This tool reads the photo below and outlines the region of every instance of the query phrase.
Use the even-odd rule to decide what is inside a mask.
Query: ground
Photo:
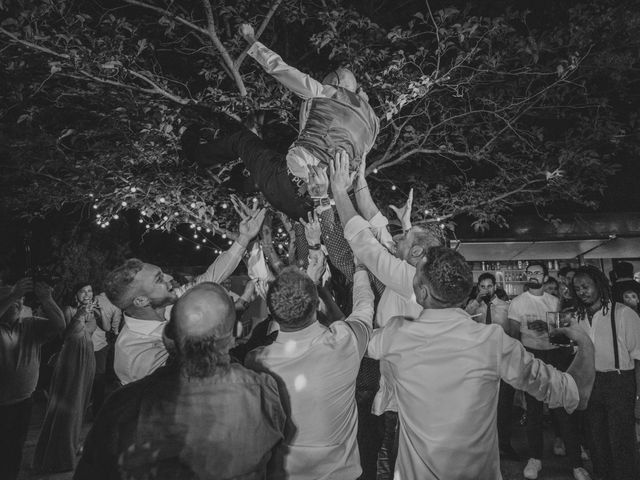
[[[30,467],[33,457],[40,427],[43,420],[45,407],[43,401],[35,403],[28,435],[24,450],[23,463],[20,480],[68,480],[72,478],[72,472],[51,475],[43,475],[33,472]],[[543,461],[543,469],[539,477],[540,480],[568,480],[573,479],[571,469],[567,466],[565,458],[554,456],[552,450],[553,439],[550,427],[545,428],[545,451]],[[503,480],[518,480],[523,479],[522,471],[526,462],[504,461],[502,464]],[[513,445],[519,452],[524,453],[526,449],[525,431],[524,427],[517,425],[514,430]],[[83,437],[89,431],[90,424],[86,423],[83,430]],[[591,470],[591,464],[587,462],[586,468]]]

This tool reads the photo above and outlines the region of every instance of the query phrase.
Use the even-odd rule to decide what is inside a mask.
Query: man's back
[[[400,436],[397,465],[401,478],[412,478],[424,480],[447,478],[496,480],[500,478],[500,471],[496,425],[496,411],[498,396],[498,383],[501,378],[518,388],[534,388],[546,395],[549,383],[556,382],[550,400],[555,403],[560,392],[565,391],[563,374],[538,363],[517,341],[508,337],[498,325],[484,325],[476,323],[461,308],[427,309],[415,321],[393,318],[386,327],[374,333],[368,349],[370,357],[387,359],[393,371],[400,418]],[[531,374],[533,362],[537,365],[535,375]]]
[[[275,382],[271,377],[248,370],[237,364],[231,364],[228,369],[205,378],[185,378],[174,367],[165,367],[145,378],[124,387],[108,399],[87,439],[83,456],[74,478],[79,479],[119,479],[121,474],[137,476],[155,469],[157,479],[178,479],[262,479],[273,448],[282,439],[285,419]]]
[[[292,427],[287,434],[288,452],[284,467],[290,479],[357,478],[361,472],[356,438],[357,424],[357,413],[355,401],[355,381],[368,336],[355,334],[348,322],[337,321],[328,328],[316,322],[303,330],[292,332],[280,331],[274,344],[250,352],[246,364],[268,369],[277,377],[282,389],[287,392]]]

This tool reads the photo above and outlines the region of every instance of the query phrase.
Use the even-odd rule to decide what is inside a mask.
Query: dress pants
[[[497,424],[499,443],[500,448],[504,450],[510,450],[512,447],[510,442],[512,429],[513,406],[515,390],[511,385],[501,380],[500,385],[497,418]]]
[[[595,472],[607,480],[638,480],[640,476],[636,447],[634,410],[636,387],[634,370],[619,372],[597,372],[593,389],[587,409],[587,422],[592,443],[591,454]]]
[[[288,171],[285,156],[269,148],[259,137],[249,130],[244,129],[235,133],[206,144],[196,146],[194,155],[197,162],[203,166],[211,166],[241,158],[256,185],[273,207],[284,213],[290,218],[296,221],[300,218],[307,219],[307,212],[313,210],[313,203],[309,197],[299,194],[299,183],[302,181]]]

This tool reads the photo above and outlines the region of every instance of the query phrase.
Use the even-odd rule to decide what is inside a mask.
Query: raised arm
[[[284,86],[298,96],[304,99],[327,96],[326,92],[328,88],[310,76],[301,72],[295,68],[288,65],[284,62],[280,56],[255,39],[254,31],[252,26],[248,24],[242,24],[239,28],[239,32],[250,46],[248,53],[254,59],[262,66],[264,70]]]
[[[182,295],[187,290],[196,284],[204,282],[211,282],[220,283],[230,276],[236,269],[249,243],[259,232],[265,217],[266,209],[259,209],[256,202],[251,209],[232,195],[231,199],[235,208],[241,219],[238,238],[227,251],[218,257],[208,268],[204,273],[196,277],[194,281],[177,289],[178,295]]]
[[[47,330],[52,335],[56,334],[64,330],[66,324],[63,312],[52,297],[52,288],[44,282],[37,282],[34,289],[35,294],[42,306],[45,316],[49,319],[49,324]]]
[[[374,312],[374,296],[371,287],[367,270],[362,264],[358,262],[354,276],[353,297],[353,307],[352,312],[346,320],[355,333],[359,352],[362,357],[366,351],[369,340],[371,335]]]
[[[415,274],[415,267],[396,257],[387,250],[374,235],[368,222],[357,214],[347,193],[350,181],[348,156],[343,152],[339,152],[330,164],[331,174],[331,185],[337,210],[344,228],[344,234],[354,254],[366,267],[375,276],[387,287],[408,298],[413,295],[413,278]]]

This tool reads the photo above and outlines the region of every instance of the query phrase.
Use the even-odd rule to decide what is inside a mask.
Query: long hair
[[[575,300],[576,312],[579,318],[584,318],[587,313],[587,305],[582,302],[576,294],[574,283],[576,278],[581,276],[590,278],[594,283],[599,293],[604,316],[608,313],[611,300],[611,290],[608,282],[603,272],[591,265],[587,265],[578,268],[569,287],[572,295]]]

